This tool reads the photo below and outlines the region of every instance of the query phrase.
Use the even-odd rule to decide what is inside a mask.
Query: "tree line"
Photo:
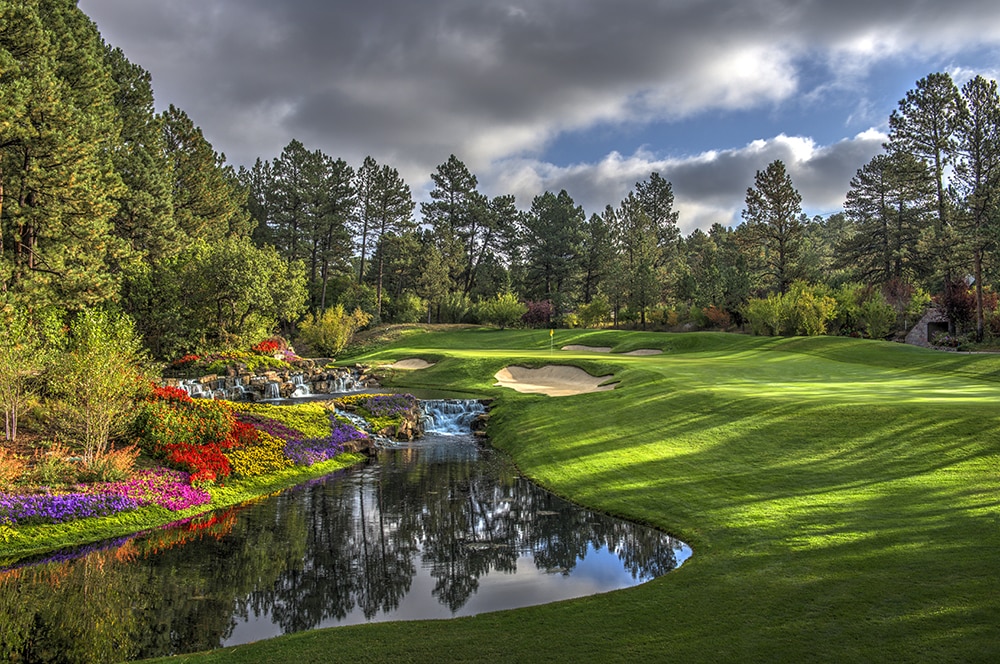
[[[758,171],[746,194],[742,224],[680,233],[672,184],[654,171],[616,204],[588,215],[566,191],[540,193],[522,210],[511,195],[490,196],[480,191],[478,179],[455,154],[435,169],[429,199],[418,204],[397,169],[369,157],[354,165],[293,140],[276,156],[234,169],[180,108],[155,112],[150,74],[103,41],[95,25],[69,0],[19,0],[0,3],[0,308],[36,319],[105,306],[130,316],[150,353],[159,358],[252,342],[281,329],[290,336],[305,317],[313,327],[334,307],[376,322],[480,322],[569,326],[610,324],[665,329],[743,326],[762,333],[834,333],[886,336],[911,321],[932,294],[945,307],[957,332],[968,331],[978,339],[1000,331],[992,289],[1000,180],[1000,114],[996,82],[976,76],[959,89],[947,74],[932,74],[917,82],[891,115],[885,150],[859,169],[845,195],[844,211],[825,218],[803,215],[802,200],[781,160]]]

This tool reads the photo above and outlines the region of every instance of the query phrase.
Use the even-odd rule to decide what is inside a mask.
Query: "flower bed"
[[[398,427],[409,417],[418,417],[418,404],[416,398],[409,394],[355,394],[338,398],[336,402],[346,409],[354,409],[369,422],[375,431],[381,431],[390,427]]]
[[[132,500],[141,505],[156,505],[174,511],[179,511],[211,502],[211,495],[204,489],[191,486],[189,473],[159,467],[158,469],[139,471],[127,481],[93,485],[86,490],[97,495],[118,495]]]
[[[136,509],[139,504],[133,499],[118,495],[103,495],[78,492],[60,494],[42,494],[14,495],[0,494],[0,523],[11,525],[27,525],[52,524],[90,517],[99,517]]]

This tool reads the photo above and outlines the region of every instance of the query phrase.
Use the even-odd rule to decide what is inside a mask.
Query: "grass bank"
[[[176,660],[205,662],[330,661],[594,661],[943,662],[993,661],[1000,641],[1000,387],[1000,357],[938,353],[877,342],[842,339],[765,339],[716,334],[679,335],[557,331],[551,352],[548,331],[463,330],[413,334],[353,359],[368,361],[420,357],[438,362],[433,368],[396,375],[401,387],[450,389],[497,397],[490,426],[493,444],[509,452],[525,474],[560,494],[585,505],[656,526],[689,542],[695,555],[678,570],[643,586],[582,599],[454,620],[366,625],[314,631]],[[520,394],[491,387],[495,371],[511,363],[537,367],[552,362],[577,365],[596,375],[614,373],[621,383],[614,391],[560,398]],[[557,350],[567,344],[613,347],[613,354]],[[617,354],[641,348],[659,348],[664,354],[638,357]]]
[[[0,544],[0,567],[8,566],[22,559],[63,548],[79,546],[153,529],[202,514],[235,505],[321,477],[364,460],[365,455],[348,453],[310,466],[296,466],[263,476],[239,480],[229,479],[224,486],[210,486],[211,502],[179,511],[173,511],[157,506],[148,506],[106,517],[81,519],[59,524],[23,526],[11,530]]]

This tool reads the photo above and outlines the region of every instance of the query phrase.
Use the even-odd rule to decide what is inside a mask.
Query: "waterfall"
[[[395,447],[397,443],[391,439],[378,434],[373,431],[368,421],[363,417],[352,412],[342,410],[338,408],[334,412],[339,416],[343,417],[349,421],[357,429],[367,434],[370,439],[375,443],[376,447],[387,448]]]
[[[263,399],[266,400],[275,400],[280,399],[280,388],[279,383],[275,382],[268,382],[265,387]]]
[[[242,401],[246,400],[248,391],[241,378],[237,377],[234,381],[234,386],[229,389],[227,398],[232,401]]]
[[[429,433],[434,433],[448,435],[458,435],[470,433],[472,424],[476,417],[484,413],[485,409],[484,405],[476,400],[463,400],[451,399],[449,400],[428,400],[420,402],[424,417],[425,431]]]
[[[192,398],[213,398],[213,391],[208,389],[196,379],[181,380],[178,385],[179,389],[184,391]]]
[[[301,374],[296,374],[291,377],[291,381],[295,387],[291,395],[292,398],[310,396],[312,393],[310,385],[305,380],[304,376]]]
[[[346,373],[334,376],[331,380],[331,393],[347,393],[361,390],[364,386],[357,381],[358,374],[354,373]]]

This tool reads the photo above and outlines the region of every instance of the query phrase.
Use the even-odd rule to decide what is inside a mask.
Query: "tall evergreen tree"
[[[316,211],[324,164],[321,153],[309,151],[300,141],[293,139],[282,151],[281,155],[273,160],[271,171],[271,215],[270,222],[273,238],[280,254],[289,262],[303,258],[308,251],[308,231]]]
[[[383,284],[385,272],[385,251],[378,252],[388,235],[399,235],[413,229],[412,215],[415,205],[412,199],[409,186],[404,182],[396,169],[384,165],[379,171],[375,180],[376,184],[372,204],[372,223],[376,250],[379,254],[376,275],[376,311],[381,320],[382,310]]]
[[[892,280],[912,281],[921,277],[923,272],[918,253],[918,242],[929,221],[929,216],[934,208],[934,192],[926,165],[908,153],[899,153],[876,155],[870,162],[860,169],[852,180],[845,204],[846,214],[852,225],[851,233],[839,244],[837,266],[849,269],[854,277],[867,283],[885,284]]]
[[[745,208],[742,215],[758,251],[765,281],[770,289],[784,293],[795,278],[803,227],[800,219],[801,207],[801,196],[794,186],[781,160],[775,160],[763,171],[756,171],[755,186],[747,190]]]
[[[562,308],[572,299],[572,290],[578,270],[578,259],[583,238],[583,226],[585,219],[583,208],[575,205],[574,201],[564,189],[557,194],[546,192],[534,198],[529,213],[524,216],[522,242],[526,249],[526,289],[529,296],[541,300],[550,300],[557,308],[556,313],[561,313]]]
[[[350,218],[355,207],[354,170],[342,159],[335,159],[322,155],[323,170],[319,190],[314,201],[315,211],[310,230],[309,271],[313,312],[326,311],[328,286],[333,271],[349,274],[352,251],[352,239],[350,229]]]
[[[674,208],[674,195],[671,184],[656,172],[652,172],[648,180],[635,184],[635,196],[638,204],[647,217],[655,230],[657,246],[659,251],[657,268],[665,268],[676,258],[680,232],[677,226],[679,214]]]
[[[1000,229],[1000,102],[996,81],[977,76],[966,83],[962,88],[963,112],[956,130],[957,158],[953,183],[955,192],[959,199],[959,210],[956,221],[960,234],[960,242],[971,259],[975,284],[976,308],[976,338],[981,341],[984,334],[984,263],[987,253],[995,246],[997,233]]]
[[[224,155],[216,153],[201,131],[184,111],[171,105],[162,115],[165,149],[171,166],[174,221],[186,242],[196,239],[215,241],[232,234],[241,235],[249,232],[249,216],[246,210],[246,193],[232,169],[226,165]]]
[[[246,211],[253,228],[252,236],[257,245],[274,244],[273,229],[269,226],[272,216],[273,176],[270,161],[264,161],[257,157],[253,167],[248,169],[240,165],[237,175],[243,189],[247,192]]]
[[[618,224],[617,235],[626,302],[632,314],[638,314],[642,329],[646,328],[646,316],[648,309],[659,301],[660,290],[657,272],[663,252],[660,243],[660,229],[647,212],[647,207],[636,192],[630,192],[627,198],[622,201],[617,216]]]
[[[120,49],[106,46],[104,59],[118,88],[113,97],[121,129],[120,140],[111,154],[114,165],[124,184],[123,195],[117,200],[118,211],[113,220],[116,233],[126,241],[138,260],[155,260],[180,250],[180,236],[174,223],[171,186],[171,166],[166,157],[163,139],[162,120],[155,112],[151,76],[145,69],[129,61]]]
[[[356,173],[356,177],[354,186],[356,194],[356,208],[354,218],[355,234],[360,237],[359,246],[359,270],[357,280],[359,284],[364,280],[366,269],[366,261],[369,249],[369,236],[373,226],[376,206],[379,173],[380,168],[374,158],[367,156]]]
[[[122,195],[122,183],[109,158],[120,135],[112,99],[114,84],[103,60],[103,46],[95,26],[70,0],[30,1],[0,4],[0,260],[0,298],[9,305],[34,309],[56,306],[66,309],[77,309],[116,297],[117,281],[111,270],[124,248],[113,234],[112,218],[117,208],[115,200]]]
[[[581,245],[582,275],[582,300],[584,304],[589,304],[598,293],[615,260],[614,239],[614,232],[616,217],[614,210],[609,205],[603,216],[594,213],[585,225],[583,231],[583,240]]]
[[[884,146],[891,153],[903,152],[927,163],[936,193],[937,233],[936,248],[938,259],[947,277],[952,271],[950,225],[946,177],[946,169],[954,160],[956,144],[955,133],[960,121],[962,103],[959,91],[947,73],[933,73],[917,82],[915,89],[908,91],[889,118],[890,131],[889,140]]]
[[[431,176],[435,186],[430,192],[431,202],[421,204],[421,214],[425,223],[433,230],[442,257],[449,270],[450,292],[467,292],[470,260],[477,239],[479,224],[484,212],[482,198],[476,190],[477,180],[462,161],[452,154],[446,162],[438,166]]]

